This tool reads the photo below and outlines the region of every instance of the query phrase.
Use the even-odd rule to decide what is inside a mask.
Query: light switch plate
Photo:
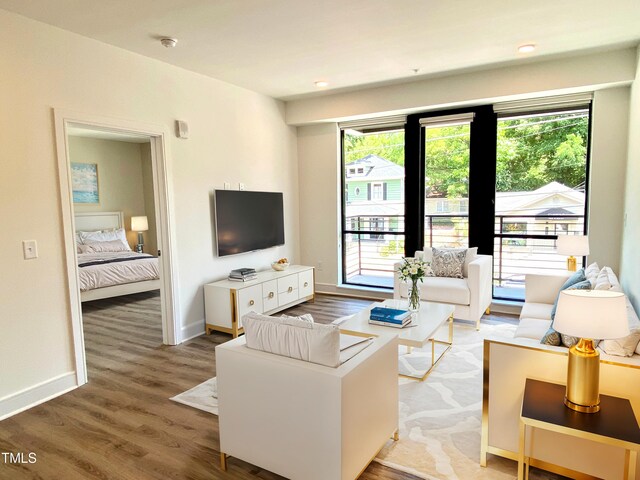
[[[23,251],[24,259],[34,259],[38,257],[37,242],[34,240],[26,240],[22,242],[23,244]]]
[[[238,186],[240,191],[244,191],[245,189],[245,184],[243,183],[239,183]]]

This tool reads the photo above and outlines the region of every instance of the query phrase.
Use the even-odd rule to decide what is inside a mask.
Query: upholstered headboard
[[[122,228],[124,225],[123,216],[123,212],[89,212],[85,213],[75,213],[75,227],[76,231],[92,231],[112,229]]]

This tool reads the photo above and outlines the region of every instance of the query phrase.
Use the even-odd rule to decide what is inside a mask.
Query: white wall
[[[623,244],[621,260],[620,280],[625,291],[630,298],[635,308],[636,312],[640,312],[640,46],[638,52],[638,67],[635,81],[631,89],[628,152],[626,178],[626,190],[624,214],[624,223]]]
[[[42,400],[32,390],[74,370],[70,317],[63,253],[63,239],[52,107],[161,126],[172,133],[175,119],[189,121],[191,139],[181,140],[169,135],[166,149],[173,176],[170,187],[172,191],[179,274],[180,306],[184,334],[204,331],[203,283],[224,277],[234,267],[250,265],[267,269],[270,261],[284,256],[299,262],[296,130],[284,123],[284,104],[267,97],[0,10],[0,133],[1,137],[0,216],[4,221],[0,241],[0,363],[0,418],[6,405],[16,405],[16,393],[27,391],[19,399]],[[245,183],[248,189],[284,191],[287,245],[276,249],[220,260],[215,257],[212,233],[210,194],[214,188],[222,188],[224,181]],[[38,240],[39,259],[23,261],[21,240]]]
[[[636,57],[629,55],[632,49],[555,62],[547,62],[542,65],[504,68],[472,74],[467,77],[458,75],[419,83],[426,92],[421,92],[410,84],[407,95],[399,96],[398,85],[297,101],[287,104],[287,119],[295,123],[306,123],[311,125],[299,127],[298,146],[300,171],[301,219],[313,219],[306,222],[301,221],[302,263],[317,266],[318,261],[323,261],[324,271],[317,271],[318,281],[334,287],[322,289],[331,292],[339,280],[337,261],[326,260],[329,255],[339,252],[336,230],[339,225],[332,208],[337,208],[337,200],[331,198],[339,189],[339,154],[335,152],[339,149],[336,123],[323,121],[330,116],[352,117],[366,111],[377,114],[401,111],[411,99],[416,102],[431,98],[436,102],[482,104],[482,99],[501,96],[496,86],[503,86],[506,92],[538,94],[548,87],[555,93],[561,88],[583,87],[592,81],[616,84],[615,79],[632,81],[630,71],[635,72]],[[591,260],[610,266],[617,272],[620,266],[622,215],[624,200],[624,176],[627,160],[626,152],[629,92],[629,86],[620,86],[595,91],[593,110],[590,228]],[[565,66],[582,66],[583,71],[572,71]],[[605,66],[604,70],[595,63],[598,57]],[[318,214],[321,208],[327,212],[323,217]],[[472,93],[478,97],[472,102]],[[433,106],[426,105],[426,111]]]
[[[110,140],[82,137],[69,137],[69,156],[70,162],[96,164],[98,169],[99,205],[74,204],[74,213],[104,211],[122,211],[124,215],[124,226],[130,246],[134,247],[137,242],[137,234],[131,231],[131,216],[138,215],[146,215],[145,206],[145,198],[142,171],[141,144]]]
[[[155,216],[154,186],[153,183],[153,172],[150,143],[140,145],[141,160],[142,166],[142,179],[144,195],[144,211],[147,217],[149,230],[144,233],[144,252],[152,255],[157,256],[157,228]]]
[[[610,266],[617,274],[620,270],[623,222],[625,177],[627,153],[629,109],[629,87],[623,87],[597,91],[594,96],[592,114],[592,123],[591,164],[589,194],[589,237],[590,249],[589,262],[595,261],[601,266]]]
[[[421,81],[329,94],[287,102],[287,122],[292,125],[300,125],[354,118],[363,118],[388,114],[436,110],[467,105],[488,104],[500,101],[544,95],[588,91],[598,88],[619,85],[629,85],[635,77],[635,49],[626,49],[595,53],[533,63],[524,61],[507,67],[465,72],[452,75],[430,77]]]

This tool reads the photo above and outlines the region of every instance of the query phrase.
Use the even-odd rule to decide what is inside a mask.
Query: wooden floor
[[[176,347],[162,346],[159,297],[151,292],[86,303],[83,308],[89,383],[69,393],[0,422],[0,452],[24,453],[35,452],[37,463],[16,465],[0,462],[0,479],[14,480],[27,479],[132,479],[278,479],[282,478],[234,458],[229,459],[227,472],[220,471],[219,463],[218,417],[168,400],[169,398],[215,376],[215,346],[231,338],[223,334],[204,335]],[[314,304],[306,304],[290,309],[288,313],[311,313],[318,322],[327,323],[341,316],[356,312],[372,302],[364,300],[319,296]],[[417,478],[373,462],[361,476],[362,480],[411,480]]]

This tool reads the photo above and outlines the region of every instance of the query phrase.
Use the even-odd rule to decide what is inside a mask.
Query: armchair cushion
[[[340,341],[339,328],[334,325],[324,325],[289,317],[282,318],[270,317],[252,312],[242,317],[247,347],[275,354],[336,368],[340,363]]]

